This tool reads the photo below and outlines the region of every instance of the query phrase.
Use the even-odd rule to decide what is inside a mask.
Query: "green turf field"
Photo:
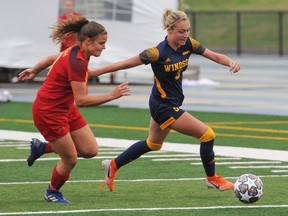
[[[220,145],[271,149],[288,150],[287,142],[288,140],[288,116],[251,115],[247,114],[213,113],[201,112],[191,112],[193,115],[212,127],[215,131],[217,135],[217,139],[216,144]],[[126,138],[129,139],[143,139],[147,136],[150,117],[149,111],[145,109],[122,109],[112,106],[99,106],[97,107],[81,108],[81,111],[87,120],[95,134],[96,137]],[[37,131],[33,124],[31,113],[31,103],[9,103],[0,105],[0,128],[4,129],[26,131]],[[171,132],[166,141],[181,143],[198,143],[198,140],[176,133]]]
[[[232,215],[285,215],[288,210],[287,192],[288,162],[217,156],[218,165],[217,172],[233,181],[240,175],[247,172],[256,174],[261,177],[265,187],[263,196],[260,201],[249,205],[240,203],[234,196],[233,191],[220,192],[216,190],[207,189],[205,185],[204,174],[198,154],[192,154],[161,151],[147,154],[140,159],[124,167],[118,172],[115,184],[115,192],[111,193],[106,188],[102,189],[98,188],[104,176],[99,165],[104,158],[113,158],[121,152],[123,148],[100,147],[99,156],[94,159],[80,160],[70,176],[70,181],[66,183],[62,190],[66,198],[70,200],[71,204],[58,204],[45,202],[43,198],[44,191],[49,183],[52,169],[58,159],[56,154],[45,155],[42,160],[37,161],[31,168],[24,163],[29,149],[29,142],[12,140],[0,140],[0,189],[1,193],[0,202],[0,215],[107,215],[111,216],[132,215]],[[288,117],[278,116],[207,113],[195,112],[194,115],[213,127],[218,137],[215,145],[235,146],[287,150],[287,136]],[[147,136],[149,119],[149,111],[144,109],[122,109],[112,106],[100,106],[81,109],[94,132],[96,137],[104,137],[132,139],[143,139]],[[37,132],[33,125],[31,116],[30,103],[15,103],[0,104],[0,129],[33,132]],[[189,138],[176,133],[171,133],[167,141],[181,143],[198,143],[196,139]]]

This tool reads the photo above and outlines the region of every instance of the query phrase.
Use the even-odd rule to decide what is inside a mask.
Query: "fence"
[[[288,53],[288,11],[189,11],[187,13],[191,20],[191,33],[193,37],[197,39],[208,48],[218,51],[239,54],[237,55],[246,54],[275,54],[282,56]]]

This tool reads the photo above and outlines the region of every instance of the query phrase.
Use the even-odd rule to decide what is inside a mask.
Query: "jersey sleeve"
[[[69,81],[75,81],[86,82],[87,71],[87,67],[85,63],[81,60],[78,59],[78,63],[75,62],[70,64],[70,72]]]
[[[206,48],[198,41],[195,39],[191,37],[189,38],[192,45],[193,53],[200,55],[202,55],[204,52]]]
[[[77,57],[78,52],[78,48],[76,47],[72,49],[72,50],[69,57],[69,73],[68,77],[69,81],[75,81],[86,82],[87,80],[87,69],[88,65],[82,59]]]
[[[153,48],[149,48],[140,53],[139,56],[142,62],[147,65],[147,64],[157,62],[159,58],[159,50],[155,47],[151,47]]]

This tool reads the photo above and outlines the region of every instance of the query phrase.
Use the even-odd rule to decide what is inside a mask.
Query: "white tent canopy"
[[[76,10],[81,8],[81,12],[89,19],[95,19],[106,27],[108,34],[108,40],[106,47],[101,56],[97,58],[91,58],[91,68],[96,67],[131,57],[152,46],[156,45],[165,38],[166,32],[162,26],[162,15],[165,8],[177,9],[178,5],[178,0],[148,0],[144,1],[140,0],[106,0],[96,1],[76,0]],[[38,0],[0,0],[0,25],[1,29],[0,40],[0,67],[13,68],[23,68],[30,67],[43,58],[59,51],[59,45],[55,45],[49,37],[52,31],[51,27],[56,23],[59,15],[59,0],[40,1]],[[100,2],[102,6],[106,3],[117,5],[116,8],[123,7],[123,2],[130,1],[131,11],[131,20],[125,20],[109,19],[104,16],[95,18],[91,12],[96,8],[94,15],[108,13],[113,15],[115,8],[110,11],[106,8],[99,8]],[[129,73],[129,76],[136,76],[136,79],[140,79],[140,73]],[[136,69],[141,72],[150,67],[141,66]],[[118,79],[123,75],[127,78],[127,73],[118,73]],[[105,76],[99,79],[105,79]]]
[[[99,58],[94,58],[91,62],[91,68],[122,60],[136,55],[143,51],[143,50],[156,45],[164,39],[166,35],[166,30],[163,30],[162,19],[162,15],[165,8],[169,8],[176,9],[178,6],[178,0],[148,0],[144,1],[138,0],[133,0],[133,13],[131,22],[124,22],[105,20],[97,20],[105,26],[108,32],[108,40],[106,46],[106,50],[104,50]],[[151,74],[146,81],[150,83],[153,81],[153,75],[150,70],[150,66],[143,66],[145,65],[130,69],[123,72],[119,72],[115,78],[118,82],[122,81],[143,82],[143,79],[147,79],[147,73]],[[107,82],[109,78],[109,75],[104,75],[100,77],[101,82]]]
[[[37,0],[0,0],[0,27],[1,31],[0,38],[0,67],[13,68],[24,68],[33,66],[38,61],[48,55],[58,52],[59,47],[55,45],[49,37],[51,33],[51,28],[57,21],[59,10],[59,4],[58,0],[41,1]]]

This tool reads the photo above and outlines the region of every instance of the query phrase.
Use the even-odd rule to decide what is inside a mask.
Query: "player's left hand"
[[[112,97],[115,99],[117,99],[123,96],[129,96],[130,94],[131,89],[129,87],[128,82],[123,82],[125,83],[122,83],[115,88],[111,93]]]
[[[229,63],[230,68],[230,72],[233,73],[237,73],[240,69],[240,64],[236,62],[232,61]]]

